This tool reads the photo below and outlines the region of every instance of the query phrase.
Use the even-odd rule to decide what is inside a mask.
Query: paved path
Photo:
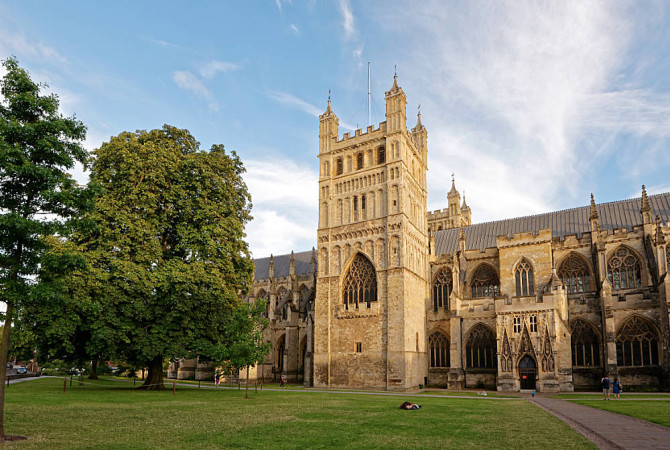
[[[642,420],[578,404],[568,401],[539,396],[529,400],[562,420],[588,438],[602,449],[670,449],[670,428],[659,425]]]

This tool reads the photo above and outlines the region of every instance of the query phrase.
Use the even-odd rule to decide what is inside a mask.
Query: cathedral
[[[315,248],[310,251],[255,259],[255,279],[249,299],[267,298],[270,325],[265,334],[273,347],[266,360],[255,368],[254,377],[267,380],[284,376],[288,381],[321,388],[355,388],[406,391],[425,385],[450,389],[485,388],[507,391],[535,389],[541,392],[560,392],[598,388],[602,377],[619,378],[626,387],[668,388],[670,384],[670,280],[667,275],[670,258],[670,193],[648,196],[643,186],[640,198],[598,204],[592,195],[589,206],[471,225],[471,211],[452,182],[445,210],[426,211],[427,133],[420,116],[411,131],[406,124],[406,97],[396,78],[386,96],[386,122],[339,136],[338,118],[329,105],[319,121],[319,217]]]

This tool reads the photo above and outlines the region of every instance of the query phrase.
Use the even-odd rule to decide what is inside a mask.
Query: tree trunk
[[[152,360],[149,365],[148,375],[143,385],[138,389],[153,390],[165,390],[163,375],[163,358],[161,354]]]
[[[249,382],[249,366],[247,366],[246,369],[246,387],[245,398],[248,398]]]
[[[4,429],[4,409],[5,391],[7,371],[8,354],[12,320],[13,308],[13,303],[7,300],[6,305],[6,320],[5,320],[0,348],[0,441],[4,441],[5,436]]]
[[[88,378],[88,379],[95,380],[99,380],[97,370],[99,363],[99,358],[96,358],[91,361],[91,372]]]

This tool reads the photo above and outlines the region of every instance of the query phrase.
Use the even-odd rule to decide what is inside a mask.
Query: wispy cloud
[[[299,98],[291,94],[283,92],[268,92],[268,97],[286,106],[298,109],[318,118],[325,110],[325,108],[319,108],[306,101]],[[339,124],[343,128],[355,131],[356,127],[345,122],[340,121]]]
[[[342,22],[341,22],[343,33],[345,40],[349,40],[355,37],[356,35],[355,21],[354,17],[349,0],[339,0],[339,7],[342,18]]]
[[[158,39],[153,39],[152,37],[151,41],[155,44],[166,48],[181,49],[184,47],[183,46],[166,41]]]
[[[68,64],[68,59],[59,52],[53,47],[38,41],[32,41],[26,38],[24,34],[20,32],[11,32],[0,30],[0,54],[7,56],[13,54],[41,58],[53,64],[64,66]]]
[[[179,88],[190,92],[199,98],[207,102],[210,109],[217,112],[219,108],[213,93],[207,88],[201,80],[192,73],[188,71],[175,71],[173,74],[173,80]]]
[[[241,68],[241,65],[236,63],[216,60],[213,60],[206,63],[200,67],[198,71],[200,75],[204,78],[208,79],[213,78],[216,74],[228,72],[237,70]]]
[[[289,28],[294,35],[299,35],[300,33],[300,31],[297,25],[293,24],[291,24],[290,23]]]

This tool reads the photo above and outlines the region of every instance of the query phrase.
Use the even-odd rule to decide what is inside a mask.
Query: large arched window
[[[498,277],[494,269],[487,264],[482,264],[474,272],[471,284],[472,290],[472,298],[493,297],[499,295],[499,282]]]
[[[515,271],[516,291],[516,297],[525,296],[530,296],[534,294],[534,283],[533,270],[530,264],[527,260],[523,259],[518,265]]]
[[[448,302],[449,296],[452,290],[453,279],[451,270],[447,268],[440,270],[433,280],[433,308],[436,313],[439,308],[443,308],[448,309]]]
[[[450,363],[449,342],[445,335],[439,332],[435,332],[429,337],[430,359],[430,368],[440,368],[449,367]]]
[[[617,358],[617,362],[618,366],[624,366],[635,367],[659,365],[658,340],[657,335],[653,327],[644,319],[638,316],[633,316],[626,321],[618,331],[616,340]]]
[[[370,303],[377,300],[377,290],[376,273],[373,265],[366,257],[359,253],[357,253],[352,262],[344,279],[343,288],[343,302],[346,308],[353,307],[358,307],[359,303],[365,303],[369,307]]]
[[[635,288],[641,286],[641,275],[639,259],[628,249],[624,247],[619,247],[610,258],[608,262],[608,279],[611,285],[614,290]]]
[[[477,324],[470,332],[467,342],[466,350],[467,368],[482,368],[491,369],[496,367],[496,341],[494,333],[491,329],[482,324]]]
[[[590,290],[590,275],[588,267],[583,258],[572,252],[562,263],[559,270],[558,275],[566,287],[568,293],[583,293]]]
[[[578,319],[573,322],[571,330],[572,366],[587,367],[600,366],[600,351],[601,343],[600,336],[592,325],[581,319]]]

